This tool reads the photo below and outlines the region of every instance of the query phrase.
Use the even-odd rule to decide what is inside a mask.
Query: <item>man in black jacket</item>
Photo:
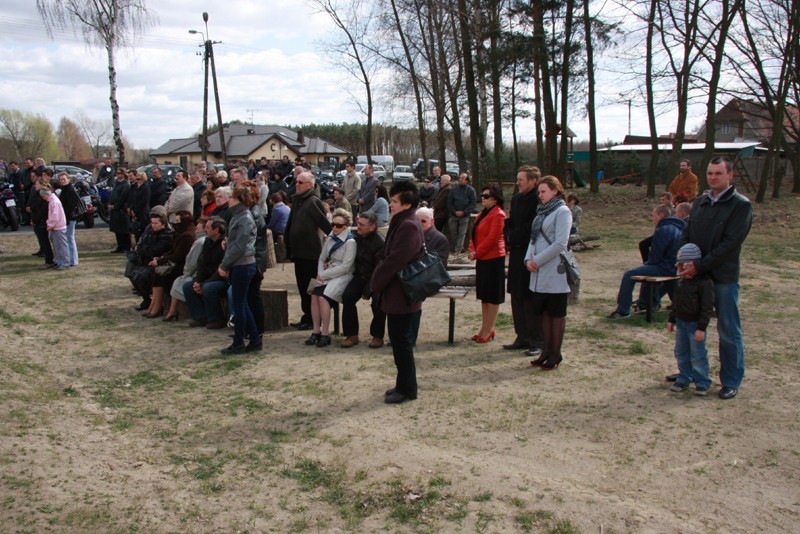
[[[378,348],[382,346],[385,333],[386,315],[380,308],[378,296],[371,293],[370,280],[379,255],[384,249],[384,237],[377,232],[377,219],[374,213],[368,212],[357,215],[357,234],[355,238],[357,245],[354,276],[345,289],[342,298],[342,326],[345,339],[341,343],[341,347],[349,348],[359,343],[359,324],[356,304],[361,299],[372,299],[371,307],[373,316],[370,328],[370,334],[372,338],[369,344],[370,348]]]
[[[39,252],[32,254],[44,257],[44,266],[40,267],[43,269],[55,267],[53,250],[49,238],[46,226],[46,222],[48,215],[48,203],[41,198],[38,192],[42,187],[41,179],[48,181],[52,175],[52,171],[48,174],[44,175],[38,171],[34,170],[31,175],[33,186],[27,199],[26,211],[29,215],[39,246]]]
[[[530,274],[524,265],[524,259],[531,236],[531,227],[538,205],[537,184],[542,172],[536,167],[530,166],[521,166],[518,171],[516,183],[519,191],[512,197],[510,214],[505,223],[504,234],[509,255],[509,263],[507,279],[507,291],[510,296],[516,338],[513,343],[504,345],[503,348],[509,350],[527,350],[526,356],[538,356],[541,352],[542,341],[541,316],[534,313],[533,306],[533,295],[529,288]]]
[[[742,245],[750,230],[752,222],[752,206],[748,199],[737,192],[732,184],[733,174],[733,163],[728,157],[714,157],[708,165],[706,177],[711,191],[695,200],[689,219],[680,241],[680,247],[689,242],[696,244],[702,252],[702,260],[684,263],[677,275],[690,279],[703,274],[709,274],[714,283],[718,333],[719,337],[720,379],[722,386],[718,396],[723,399],[730,399],[736,396],[745,372],[744,349],[738,305],[740,261]]]
[[[197,264],[197,268],[194,278],[184,283],[183,290],[192,319],[188,326],[195,328],[204,326],[209,329],[217,329],[222,328],[227,324],[221,302],[227,295],[228,282],[219,276],[218,269],[225,252],[221,245],[226,233],[227,225],[220,217],[213,217],[206,222],[206,237]]]
[[[152,171],[152,179],[150,185],[150,208],[157,206],[164,206],[169,195],[168,194],[168,188],[166,183],[162,177],[162,172],[160,168],[156,166]]]
[[[311,298],[307,291],[310,280],[317,276],[317,264],[322,248],[321,232],[327,235],[331,230],[331,225],[326,216],[327,210],[320,198],[319,189],[316,185],[314,175],[309,172],[298,173],[295,183],[296,193],[292,198],[292,208],[284,235],[288,252],[294,265],[296,282],[301,299],[301,307],[303,314],[299,321],[289,325],[299,330],[308,330],[312,329],[311,306]]]

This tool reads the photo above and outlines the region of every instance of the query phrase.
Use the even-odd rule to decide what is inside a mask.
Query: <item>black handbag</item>
[[[409,304],[414,304],[439,292],[442,287],[452,281],[439,256],[424,249],[424,254],[418,259],[405,266],[397,275],[404,294]]]

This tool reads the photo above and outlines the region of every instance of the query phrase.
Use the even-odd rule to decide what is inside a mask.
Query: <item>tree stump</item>
[[[274,243],[272,231],[268,228],[266,231],[267,236],[266,239],[267,248],[266,246],[266,269],[274,268],[277,263],[276,256],[276,252]]]
[[[261,289],[261,297],[264,308],[264,327],[265,331],[276,331],[288,326],[289,322],[288,315],[288,290],[265,289]]]

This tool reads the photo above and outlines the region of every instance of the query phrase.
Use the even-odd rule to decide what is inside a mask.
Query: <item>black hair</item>
[[[491,196],[496,202],[499,207],[503,209],[504,203],[504,196],[502,190],[502,188],[495,184],[488,184],[483,186],[482,191],[488,190]]]
[[[420,200],[418,189],[415,184],[407,180],[402,180],[404,181],[395,182],[392,186],[389,193],[390,197],[394,197],[395,195],[399,195],[400,204],[410,205],[411,208],[417,208]]]

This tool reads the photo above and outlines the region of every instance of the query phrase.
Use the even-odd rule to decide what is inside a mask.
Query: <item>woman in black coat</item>
[[[150,198],[151,192],[146,173],[138,173],[134,175],[134,185],[132,185],[130,190],[129,213],[133,219],[134,237],[134,241],[138,242],[149,223],[150,203]]]
[[[131,246],[130,225],[130,218],[128,212],[128,204],[130,192],[130,185],[127,178],[125,169],[119,168],[116,173],[116,178],[114,186],[109,198],[109,203],[108,207],[110,216],[109,227],[111,232],[115,233],[117,244],[116,248],[110,252],[114,253],[121,253],[130,251]]]
[[[396,404],[417,398],[416,372],[413,351],[413,341],[416,337],[415,324],[419,324],[419,316],[421,312],[421,301],[409,305],[396,274],[406,266],[424,255],[424,244],[423,231],[415,212],[419,202],[419,194],[415,185],[409,181],[402,181],[394,184],[390,192],[390,208],[392,216],[385,242],[383,258],[376,266],[371,279],[371,287],[373,292],[381,294],[381,308],[387,315],[388,332],[392,347],[397,372],[396,385],[385,392],[385,403]]]

